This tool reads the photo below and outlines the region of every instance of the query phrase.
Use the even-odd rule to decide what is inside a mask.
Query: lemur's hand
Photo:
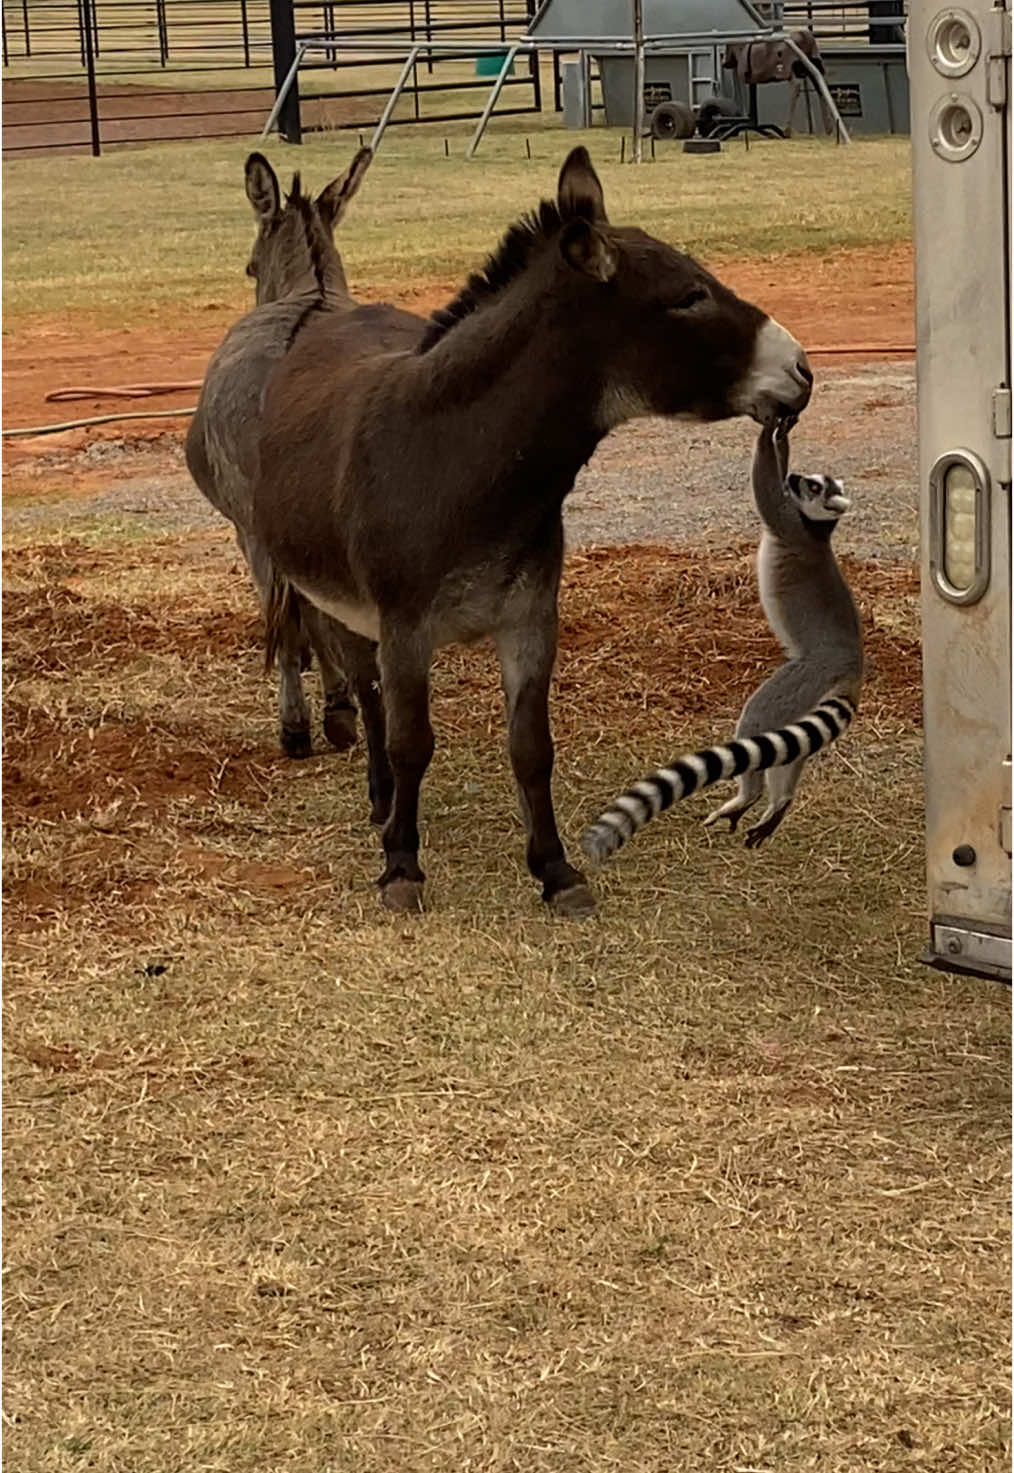
[[[799,415],[795,413],[780,414],[775,423],[775,433],[778,438],[787,438],[789,434],[798,422]]]

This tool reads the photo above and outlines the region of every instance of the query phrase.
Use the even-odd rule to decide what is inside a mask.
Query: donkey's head
[[[302,194],[299,173],[294,175],[291,191],[283,204],[276,174],[266,159],[259,153],[250,154],[245,165],[246,190],[259,230],[246,271],[255,281],[257,305],[277,300],[300,287],[347,289],[341,260],[333,242],[333,230],[342,218],[373,157],[370,148],[361,148],[346,171],[323,190],[316,200]]]
[[[523,320],[545,345],[555,334],[560,366],[546,365],[547,379],[581,379],[598,403],[598,422],[605,429],[637,415],[683,416],[710,421],[747,413],[761,423],[775,412],[799,414],[809,400],[813,378],[799,342],[759,308],[741,299],[691,258],[638,229],[611,226],[607,218],[601,185],[584,147],[570,153],[560,174],[557,198],[511,228],[497,250],[448,307],[434,314],[419,351],[426,353],[474,313],[487,314],[485,341],[519,328]]]
[[[558,243],[565,273],[577,278],[583,310],[599,323],[603,342],[612,345],[606,356],[607,378],[604,388],[607,419],[611,392],[617,419],[638,413],[680,415],[708,421],[746,413],[761,423],[774,412],[799,414],[809,401],[813,379],[804,351],[792,335],[758,307],[743,300],[690,257],[635,228],[614,227],[608,222],[601,185],[584,148],[577,148],[567,158],[559,179],[558,207],[562,222]]]

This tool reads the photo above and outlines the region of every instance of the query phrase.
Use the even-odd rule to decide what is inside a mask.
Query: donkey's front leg
[[[382,903],[396,912],[422,909],[424,875],[418,863],[419,837],[417,823],[420,785],[433,753],[434,740],[429,718],[428,672],[433,649],[417,630],[382,621],[379,659],[386,725],[386,749],[394,781],[393,809],[382,834],[387,865],[379,881]]]
[[[577,917],[588,915],[595,910],[595,901],[582,873],[568,863],[556,824],[551,791],[554,751],[548,716],[548,695],[556,653],[557,623],[554,588],[551,602],[531,611],[529,618],[498,631],[495,637],[502,674],[507,711],[510,755],[528,835],[527,860],[530,871],[541,884],[543,897],[559,914]]]

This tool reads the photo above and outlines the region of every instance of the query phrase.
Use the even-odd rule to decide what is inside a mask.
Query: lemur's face
[[[787,487],[801,515],[808,521],[834,524],[850,507],[850,500],[844,495],[842,482],[832,477],[823,475],[805,475],[792,473],[787,476]]]

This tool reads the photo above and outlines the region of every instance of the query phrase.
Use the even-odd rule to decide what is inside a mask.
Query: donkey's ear
[[[253,153],[247,159],[245,169],[246,193],[259,223],[266,224],[278,214],[280,206],[280,193],[276,175],[268,161],[260,153]]]
[[[572,150],[563,164],[558,181],[558,205],[563,219],[579,218],[592,222],[607,222],[602,187],[587,151],[582,145]]]
[[[560,244],[563,256],[571,267],[600,282],[608,282],[615,276],[618,264],[618,253],[601,231],[582,219],[576,219],[567,224],[562,233]]]
[[[373,157],[373,150],[364,146],[357,153],[346,171],[323,190],[316,201],[317,208],[325,224],[333,229],[343,217],[351,200],[359,188]]]

